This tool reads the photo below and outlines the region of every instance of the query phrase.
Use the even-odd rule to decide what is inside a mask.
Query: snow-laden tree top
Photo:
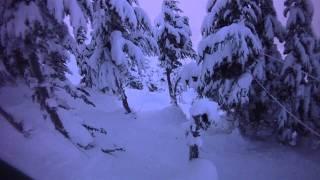
[[[178,6],[178,0],[164,0],[162,6],[162,10],[159,16],[156,20],[156,34],[160,50],[160,60],[163,66],[170,69],[174,69],[182,64],[177,60],[182,59],[189,57],[194,57],[195,53],[192,47],[191,35],[192,35],[189,24],[189,19],[185,16],[181,15],[182,11]]]
[[[207,11],[208,13],[203,22],[201,29],[203,35],[206,36],[213,32],[217,31],[224,26],[230,25],[230,23],[236,23],[245,19],[246,26],[247,26],[254,30],[253,26],[257,23],[259,18],[261,15],[261,10],[258,6],[256,0],[249,1],[237,0],[222,0],[224,1],[216,0],[209,0],[207,6]]]
[[[80,63],[81,68],[84,75],[84,81],[90,86],[95,86],[102,89],[107,87],[114,90],[117,89],[114,77],[126,79],[130,69],[135,68],[140,72],[143,68],[146,58],[143,56],[157,54],[158,50],[156,41],[153,38],[153,29],[149,19],[145,12],[138,6],[138,1],[126,0],[111,0],[105,1],[99,0],[94,2],[93,25],[93,35],[88,54],[89,59]],[[119,75],[120,71],[123,75]]]

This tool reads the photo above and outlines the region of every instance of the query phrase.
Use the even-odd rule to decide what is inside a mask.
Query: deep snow
[[[204,143],[200,151],[201,159],[190,163],[188,159],[188,148],[185,136],[185,126],[188,121],[190,104],[195,94],[190,91],[181,96],[182,110],[169,104],[168,92],[151,93],[146,91],[128,90],[129,102],[136,114],[127,115],[122,108],[120,102],[112,96],[96,93],[92,93],[91,100],[97,104],[96,108],[84,104],[78,100],[66,99],[73,109],[68,112],[61,112],[66,122],[73,127],[82,123],[105,129],[108,135],[98,134],[92,139],[85,131],[73,132],[74,140],[93,141],[96,147],[90,150],[82,150],[55,131],[49,120],[42,120],[41,115],[37,110],[37,105],[29,101],[31,95],[22,87],[2,90],[0,94],[1,106],[14,115],[17,119],[27,122],[31,136],[25,137],[17,132],[4,120],[0,119],[0,158],[6,161],[36,179],[73,179],[78,180],[97,179],[120,180],[139,180],[202,179],[209,178],[214,179],[217,174],[220,180],[274,180],[281,179],[299,180],[303,179],[318,180],[320,173],[320,156],[315,152],[305,152],[296,150],[276,144],[253,142],[243,139],[236,130],[230,134],[219,134],[211,129],[205,134]],[[119,151],[111,155],[100,152],[101,148],[111,149],[116,147],[124,148],[125,152]]]

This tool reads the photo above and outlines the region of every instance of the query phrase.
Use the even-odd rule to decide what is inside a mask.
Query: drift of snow
[[[97,146],[93,149],[80,151],[76,146],[56,132],[49,121],[43,119],[36,104],[30,101],[31,94],[22,87],[13,87],[0,90],[1,106],[14,115],[16,119],[28,124],[31,136],[26,138],[14,129],[0,116],[0,150],[0,158],[8,162],[35,179],[59,179],[63,180],[72,179],[111,179],[115,180],[134,179],[145,179],[160,180],[173,179],[180,180],[195,177],[191,180],[197,180],[210,177],[214,178],[217,171],[220,179],[230,180],[239,179],[257,179],[261,180],[280,179],[298,180],[303,179],[317,179],[320,169],[318,156],[316,152],[298,153],[275,144],[264,144],[260,146],[242,139],[239,133],[235,132],[229,135],[215,133],[213,129],[209,129],[203,136],[204,143],[201,149],[201,156],[207,160],[188,162],[188,148],[186,144],[185,132],[183,125],[187,120],[185,116],[178,108],[170,106],[167,91],[148,93],[136,90],[128,91],[128,97],[133,107],[137,111],[135,116],[125,115],[120,103],[116,97],[89,91],[91,100],[95,102],[96,108],[85,105],[80,101],[69,98],[64,98],[73,109],[69,111],[61,112],[65,123],[78,124],[84,123],[99,128],[104,128],[108,134],[86,139],[87,132],[74,131],[67,125],[75,141],[79,141],[84,144],[91,142]],[[126,152],[117,152],[112,155],[102,153],[99,148],[112,149],[116,147],[123,147]],[[191,92],[186,96],[191,98]],[[192,103],[187,98],[185,102]]]
[[[191,161],[188,166],[185,173],[182,175],[178,177],[173,179],[174,180],[218,180],[218,173],[216,168],[212,163],[211,161],[203,159],[198,159]]]

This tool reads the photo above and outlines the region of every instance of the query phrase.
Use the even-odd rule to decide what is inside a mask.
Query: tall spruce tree
[[[311,75],[318,70],[319,66],[316,66],[315,52],[316,42],[312,28],[313,6],[311,0],[285,0],[285,7],[284,15],[288,18],[286,27],[287,29],[287,35],[285,41],[285,65],[282,70],[281,74],[283,83],[283,88],[280,94],[281,100],[287,109],[282,109],[278,119],[279,127],[281,130],[280,140],[287,141],[294,145],[296,142],[295,138],[299,135],[302,135],[306,133],[304,128],[292,117],[285,111],[290,111],[298,118],[307,124],[310,124],[314,126],[314,122],[311,122],[310,111],[314,107],[311,107],[312,103],[312,89],[316,82],[310,81],[309,75]]]
[[[192,47],[191,35],[191,31],[189,25],[189,21],[187,17],[181,15],[182,11],[178,6],[178,0],[164,0],[162,4],[162,10],[157,22],[156,26],[158,46],[159,46],[160,54],[159,58],[161,65],[161,67],[165,69],[171,102],[174,104],[177,104],[177,100],[176,95],[174,88],[173,77],[174,70],[182,65],[181,60],[187,58],[195,58],[196,54]]]
[[[235,109],[236,111],[240,107],[248,103],[249,98],[248,94],[250,89],[253,77],[263,73],[257,70],[261,58],[262,45],[255,29],[255,26],[261,14],[260,9],[255,1],[221,0],[209,0],[207,7],[208,13],[204,20],[202,27],[203,38],[199,45],[198,49],[200,58],[199,62],[202,66],[201,75],[201,83],[199,87],[199,92],[204,95],[218,102],[227,110]]]
[[[64,22],[64,18],[69,14],[75,36],[80,29],[86,30],[86,19],[81,8],[80,1],[72,0],[19,0],[15,1],[11,0],[2,0],[0,4],[1,21],[0,26],[0,41],[1,47],[0,54],[1,60],[0,67],[1,85],[4,86],[8,83],[12,82],[17,83],[23,83],[29,86],[33,91],[33,97],[40,105],[44,113],[44,117],[48,116],[55,126],[55,129],[62,133],[65,137],[69,138],[68,133],[64,127],[61,119],[58,113],[58,108],[67,108],[62,101],[56,94],[57,90],[61,89],[66,91],[73,96],[80,96],[69,84],[65,75],[69,71],[66,65],[69,55],[67,49],[75,46],[75,42],[69,33],[67,27]]]
[[[109,91],[119,96],[127,113],[132,111],[128,103],[125,88],[143,71],[145,62],[145,55],[156,54],[157,52],[157,45],[152,36],[152,28],[147,16],[139,6],[137,0],[97,0],[93,2],[93,19],[92,23],[93,29],[92,36],[92,40],[90,44],[83,55],[84,60],[78,62],[83,77],[82,81],[85,86],[95,88],[104,91]]]
[[[259,61],[259,68],[256,68],[258,77],[260,84],[255,81],[253,83],[249,93],[249,105],[242,112],[248,111],[247,113],[248,117],[244,117],[240,118],[240,128],[244,134],[262,138],[267,138],[275,133],[276,127],[275,119],[279,113],[279,105],[271,98],[269,96],[266,91],[274,95],[278,94],[279,88],[281,85],[280,74],[282,66],[281,62],[282,57],[275,42],[275,37],[281,42],[283,42],[285,35],[285,29],[277,18],[276,11],[272,0],[259,0],[255,2],[259,4],[261,11],[261,15],[258,21],[255,25],[255,28],[262,44],[264,58]],[[264,90],[260,85],[264,85]]]
[[[316,128],[320,128],[320,39],[318,39],[315,44],[315,49],[313,57],[312,56],[313,62],[313,77],[316,77],[317,79],[313,84],[312,90],[311,109],[310,115],[313,123]]]

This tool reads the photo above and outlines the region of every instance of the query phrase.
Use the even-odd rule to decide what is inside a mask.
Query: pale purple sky
[[[206,5],[208,0],[180,0],[180,8],[184,11],[184,15],[188,16],[190,20],[190,23],[193,34],[192,38],[194,43],[194,46],[197,47],[198,43],[201,39],[201,35],[200,30],[202,22],[206,14]],[[162,0],[139,0],[140,6],[146,11],[150,18],[153,23],[154,19],[160,14],[161,8]],[[312,0],[314,4],[315,9],[314,20],[314,30],[318,36],[319,38],[320,32],[320,0]],[[283,5],[284,0],[274,0],[274,3],[278,12],[278,15],[280,19],[283,23],[285,23],[285,19],[283,16],[283,10],[284,6]]]

